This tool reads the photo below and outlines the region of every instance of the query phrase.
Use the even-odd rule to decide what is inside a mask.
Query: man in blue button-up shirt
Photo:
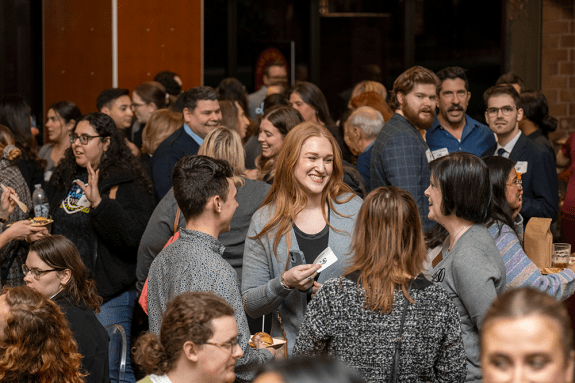
[[[494,135],[488,127],[469,117],[466,113],[471,94],[468,90],[468,82],[464,69],[457,67],[448,67],[436,73],[442,83],[438,89],[438,108],[439,112],[431,127],[427,132],[426,141],[435,158],[454,152],[464,151],[479,156],[495,143]]]

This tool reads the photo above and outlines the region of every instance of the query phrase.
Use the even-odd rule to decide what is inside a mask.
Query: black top
[[[306,264],[312,264],[316,258],[322,251],[328,247],[329,233],[329,226],[326,224],[324,228],[319,233],[313,234],[309,234],[305,233],[299,229],[295,224],[294,226],[294,230],[298,245],[300,249],[304,254],[306,260]]]

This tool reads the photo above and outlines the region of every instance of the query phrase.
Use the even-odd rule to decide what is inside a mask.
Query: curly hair
[[[153,192],[153,188],[148,176],[141,167],[137,159],[132,155],[114,121],[110,116],[99,112],[87,114],[80,118],[74,129],[74,132],[81,121],[88,121],[90,125],[100,137],[101,141],[109,136],[110,142],[108,150],[104,153],[98,166],[100,182],[114,174],[128,173],[132,176],[135,183],[139,188],[151,195]],[[66,151],[63,159],[55,169],[52,175],[50,182],[58,189],[69,189],[72,185],[74,180],[78,178],[78,174],[84,172],[84,168],[77,164],[72,148],[71,146]]]
[[[88,269],[81,260],[80,255],[75,245],[68,239],[61,235],[50,235],[42,238],[32,243],[29,248],[29,252],[36,252],[42,261],[52,268],[59,271],[70,270],[71,274],[70,279],[64,288],[68,292],[75,303],[80,306],[85,305],[97,313],[103,301],[101,297],[98,295],[95,281],[90,275]]]
[[[224,299],[210,292],[183,292],[168,303],[162,320],[159,337],[151,332],[139,337],[133,350],[135,362],[140,365],[147,374],[154,373],[164,374],[174,369],[177,361],[182,351],[185,342],[191,341],[196,345],[205,344],[213,335],[213,330],[210,322],[214,319],[224,316],[234,316],[234,310]]]
[[[0,159],[5,156],[4,149],[9,145],[14,145],[15,143],[14,137],[12,133],[9,128],[5,126],[0,124]],[[14,161],[20,157],[21,153],[20,149],[16,148],[13,148],[8,155],[7,159],[10,161]]]
[[[78,348],[73,335],[63,314],[57,305],[44,297],[38,292],[27,287],[23,286],[11,288],[4,287],[0,301],[0,307],[4,306],[4,313],[10,313],[0,320],[6,321],[2,342],[0,342],[0,380],[8,382],[18,382],[22,381],[44,383],[82,383],[84,375],[80,369],[82,357],[78,352]]]

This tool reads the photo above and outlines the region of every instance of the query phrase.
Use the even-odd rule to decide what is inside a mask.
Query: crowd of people
[[[30,108],[19,94],[0,98],[0,326],[0,380],[13,382],[118,382],[120,360],[110,360],[108,328],[119,324],[125,331],[127,344],[125,382],[216,382],[501,382],[523,377],[552,382],[572,382],[575,359],[571,321],[561,302],[575,293],[575,264],[555,273],[543,273],[526,253],[522,235],[531,218],[561,219],[562,241],[575,244],[575,176],[571,179],[560,211],[556,166],[575,166],[572,135],[556,155],[548,136],[557,126],[542,92],[524,90],[521,78],[507,73],[483,94],[486,125],[466,114],[471,97],[465,70],[456,66],[433,72],[417,65],[400,74],[389,91],[379,82],[363,81],[354,87],[346,112],[334,119],[320,87],[301,81],[289,87],[286,64],[272,61],[264,71],[263,87],[249,96],[238,79],[224,79],[216,89],[201,85],[184,91],[181,77],[166,71],[132,89],[106,89],[94,100],[98,111],[83,115],[72,101],[56,101],[47,109],[45,145],[40,146],[31,132]],[[48,225],[34,221],[33,192],[41,184],[49,204]],[[269,333],[275,342],[269,344],[259,332]]]

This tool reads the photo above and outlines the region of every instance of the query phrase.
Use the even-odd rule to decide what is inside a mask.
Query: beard
[[[401,110],[405,118],[415,127],[419,129],[427,130],[432,125],[436,115],[435,109],[428,107],[423,107],[416,111],[410,107],[406,102],[405,104],[401,105]],[[419,115],[420,112],[429,112],[430,116],[427,118],[421,118]]]

